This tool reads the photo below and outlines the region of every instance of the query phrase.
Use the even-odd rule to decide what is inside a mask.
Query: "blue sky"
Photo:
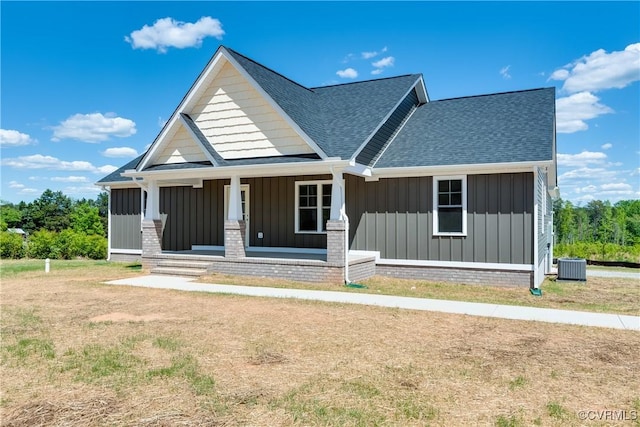
[[[13,202],[34,200],[46,189],[59,190],[73,198],[94,198],[101,189],[92,184],[146,149],[221,43],[308,87],[422,72],[431,100],[553,86],[557,89],[557,143],[559,184],[562,198],[583,205],[594,199],[615,201],[640,198],[640,2],[283,2],[1,2],[1,111],[0,115],[1,171],[0,199]]]

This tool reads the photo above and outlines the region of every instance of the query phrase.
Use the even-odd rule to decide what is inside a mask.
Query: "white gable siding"
[[[179,129],[175,133],[170,139],[168,143],[155,159],[154,164],[165,164],[206,161],[208,160],[203,151],[202,147],[198,146],[184,126],[180,125]]]
[[[233,66],[227,62],[189,113],[204,135],[222,157],[226,159],[302,154],[310,154],[314,152],[308,144],[301,138],[275,110],[245,79]]]

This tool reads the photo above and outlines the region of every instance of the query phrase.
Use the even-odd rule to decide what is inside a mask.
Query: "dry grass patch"
[[[484,285],[472,285],[392,278],[384,276],[376,276],[360,282],[367,288],[354,288],[333,284],[295,282],[279,279],[248,276],[235,276],[219,274],[212,274],[199,278],[200,283],[209,283],[317,290],[327,290],[413,297],[525,306],[634,315],[640,315],[640,283],[637,279],[589,277],[586,282],[558,282],[553,278],[547,278],[541,286],[543,293],[542,297],[531,295],[528,288]]]
[[[578,410],[620,409],[630,411],[640,409],[640,397],[635,380],[640,369],[640,335],[636,332],[349,305],[192,293],[155,289],[99,285],[97,281],[115,279],[131,273],[125,269],[102,272],[67,271],[67,275],[48,275],[26,272],[2,281],[1,298],[2,355],[1,376],[3,425],[21,426],[32,425],[135,425],[152,426],[195,425],[258,425],[281,426],[304,425],[366,426],[375,425],[579,425]],[[52,358],[35,345],[26,345],[24,358],[17,353],[21,339],[51,344]],[[137,321],[101,321],[90,320],[111,313],[128,313]]]

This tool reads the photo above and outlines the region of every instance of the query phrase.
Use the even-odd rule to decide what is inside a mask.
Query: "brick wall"
[[[399,278],[449,282],[467,284],[507,286],[516,286],[529,287],[533,286],[533,271],[509,271],[466,268],[429,267],[423,266],[407,266],[378,264],[376,267],[376,274]]]
[[[225,257],[230,258],[243,258],[246,256],[245,247],[245,243],[246,223],[242,220],[226,220],[224,224],[224,230],[225,240],[224,244],[225,248]]]
[[[162,220],[144,220],[142,223],[142,265],[143,269],[149,269],[154,267],[156,265],[152,265],[151,258],[155,255],[160,254],[162,251],[161,245],[162,239]]]
[[[111,253],[110,257],[110,261],[117,262],[132,262],[141,261],[142,256],[140,255],[142,254],[133,254],[115,253]]]

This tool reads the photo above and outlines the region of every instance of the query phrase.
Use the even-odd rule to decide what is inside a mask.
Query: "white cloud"
[[[23,156],[15,158],[4,158],[0,163],[2,165],[22,169],[42,169],[66,171],[79,171],[90,172],[98,174],[107,174],[117,169],[116,166],[108,165],[97,167],[86,161],[64,161],[54,157],[37,154],[29,156]]]
[[[121,137],[127,137],[133,135],[137,132],[135,122],[125,118],[118,117],[113,113],[108,113],[104,115],[100,113],[92,113],[90,114],[76,114],[66,119],[57,126],[53,127],[54,133],[51,141],[59,141],[63,139],[74,139],[86,142],[94,143],[107,140],[112,136]]]
[[[586,194],[579,197],[575,198],[576,201],[581,202],[589,202],[593,200],[595,200],[595,196],[591,194]]]
[[[591,184],[585,187],[575,189],[576,193],[593,193],[598,190],[596,186]]]
[[[607,150],[613,147],[614,146],[610,143],[606,143],[601,146],[601,149],[606,150]]]
[[[608,114],[614,111],[604,104],[599,103],[599,98],[589,92],[581,92],[565,97],[556,100],[556,129],[558,133],[571,133],[588,129],[588,124],[584,121],[592,119],[604,114]]]
[[[343,70],[338,70],[336,73],[339,77],[344,78],[350,78],[352,79],[357,77],[358,73],[355,69],[351,68],[347,68]]]
[[[159,128],[163,128],[167,122],[169,120],[162,119],[159,115],[157,123]]]
[[[611,183],[603,184],[599,187],[605,191],[630,191],[632,190],[632,186],[627,183],[619,182],[617,183]]]
[[[378,75],[382,73],[383,71],[383,69],[382,68],[378,68],[371,71],[372,76],[373,75]]]
[[[561,182],[568,180],[600,180],[611,179],[615,177],[617,173],[616,171],[604,168],[597,168],[584,167],[576,169],[565,172],[558,176],[558,181]]]
[[[113,147],[105,150],[101,154],[106,157],[122,157],[131,158],[135,157],[139,154],[135,149],[128,147]]]
[[[563,89],[569,93],[574,93],[586,91],[595,91],[613,88],[623,88],[636,81],[640,80],[640,43],[636,43],[627,46],[623,51],[615,51],[608,53],[602,49],[597,50],[554,72],[549,79],[564,80]]]
[[[3,147],[22,146],[27,145],[34,144],[38,142],[27,134],[22,133],[16,130],[0,129],[0,146]]]
[[[557,154],[557,160],[558,166],[583,166],[589,164],[602,164],[607,158],[607,154],[600,152],[596,152],[584,151],[578,154]]]
[[[378,61],[372,63],[373,66],[377,68],[382,68],[389,67],[394,65],[395,59],[393,56],[389,56],[381,59]]]
[[[510,76],[509,72],[511,65],[506,65],[508,66],[503,67],[499,72],[501,76],[505,79],[509,79],[511,78],[511,74]]]
[[[82,183],[89,182],[89,181],[86,177],[82,176],[68,176],[66,177],[53,177],[52,176],[51,181],[58,182],[63,182]]]
[[[40,191],[39,190],[32,188],[27,187],[23,184],[20,183],[16,181],[10,181],[8,187],[14,189],[19,189],[18,194],[30,194],[37,193]]]
[[[385,47],[378,52],[378,51],[363,52],[362,51],[361,56],[363,59],[369,59],[373,58],[377,56],[381,53],[384,53],[388,51],[387,47]]]
[[[208,16],[204,16],[194,23],[177,21],[170,17],[159,19],[151,26],[145,25],[140,29],[133,31],[130,35],[125,37],[125,41],[131,44],[134,49],[155,49],[161,53],[166,53],[169,47],[174,47],[180,49],[191,47],[200,47],[204,38],[209,37],[214,37],[220,40],[225,33],[219,20]]]
[[[89,193],[99,193],[103,190],[102,189],[96,186],[95,186],[89,185],[91,186],[72,186],[66,187],[62,190],[64,194],[73,195],[79,195]]]

